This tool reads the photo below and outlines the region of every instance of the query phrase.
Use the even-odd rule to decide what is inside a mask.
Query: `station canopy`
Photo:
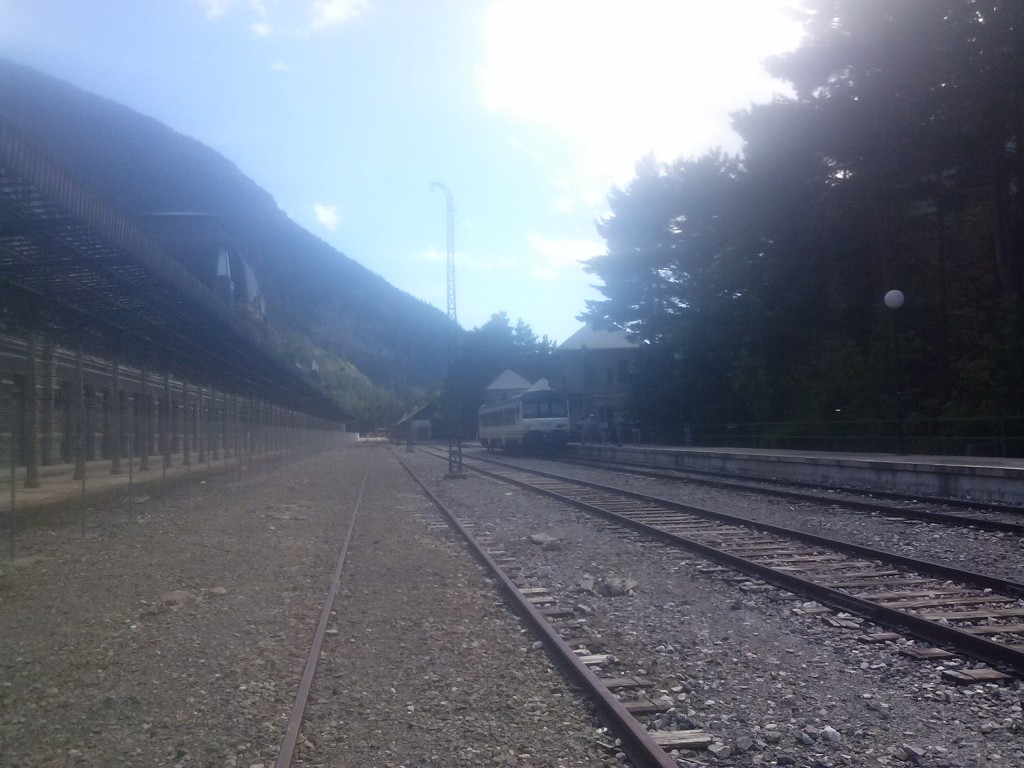
[[[75,183],[12,129],[0,122],[0,302],[8,315],[27,323],[44,322],[61,327],[63,335],[74,334],[89,348],[116,355],[128,362],[152,364],[228,390],[256,396],[268,402],[332,421],[348,421],[352,418],[321,390],[279,359],[262,339],[260,330],[231,311],[210,289],[146,235],[140,226]]]

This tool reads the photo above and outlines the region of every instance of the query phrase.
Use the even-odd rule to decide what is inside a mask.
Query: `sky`
[[[740,140],[730,128],[730,113],[790,92],[762,69],[765,57],[797,47],[802,32],[787,0],[0,0],[0,54],[148,115],[220,152],[269,193],[293,220],[399,288],[447,312],[447,212],[442,183],[453,195],[457,318],[465,329],[477,328],[499,311],[560,343],[577,330],[587,301],[601,298],[597,278],[584,272],[583,262],[605,251],[595,224],[607,214],[608,193],[629,183],[637,160],[648,154],[661,161],[697,156],[713,148],[741,152]]]

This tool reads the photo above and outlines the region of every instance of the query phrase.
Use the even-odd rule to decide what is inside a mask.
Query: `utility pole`
[[[454,243],[454,207],[452,195],[447,186],[438,182],[432,182],[431,189],[439,188],[444,194],[446,199],[447,240],[447,313],[448,317],[446,374],[447,382],[445,388],[445,411],[448,435],[448,478],[463,477],[463,469],[460,421],[458,408],[452,387],[452,372],[456,350],[456,331],[457,327]]]

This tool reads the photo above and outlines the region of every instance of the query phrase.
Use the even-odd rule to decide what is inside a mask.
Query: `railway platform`
[[[38,487],[26,487],[24,466],[12,474],[9,469],[0,480],[0,529],[5,537],[9,536],[12,519],[15,529],[92,507],[126,504],[154,496],[178,486],[201,482],[214,477],[244,477],[296,454],[293,449],[280,449],[239,457],[185,463],[182,453],[171,454],[169,465],[163,466],[162,457],[154,457],[146,470],[140,469],[136,459],[130,468],[126,460],[120,473],[112,474],[110,460],[97,460],[86,462],[84,475],[76,477],[74,464],[66,463],[42,467]]]
[[[188,455],[180,451],[163,455],[150,455],[144,464],[139,457],[121,459],[119,471],[114,472],[111,459],[97,459],[84,462],[83,471],[78,475],[75,463],[50,464],[38,468],[38,484],[26,483],[26,466],[6,467],[0,474],[0,529],[7,527],[12,517],[19,526],[40,517],[47,517],[99,504],[128,503],[135,498],[155,495],[163,490],[220,476],[245,477],[275,463],[306,453],[353,445],[352,433],[324,433],[307,434],[300,444],[214,454],[207,451],[202,461],[195,450]]]
[[[985,457],[910,455],[729,448],[677,447],[652,445],[574,444],[569,446],[569,454],[577,458],[619,462],[673,469],[750,477],[761,479],[848,487],[863,490],[889,491],[926,496],[967,498],[1010,504],[1024,504],[1024,459]]]

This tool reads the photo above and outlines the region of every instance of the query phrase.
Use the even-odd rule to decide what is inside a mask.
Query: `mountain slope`
[[[14,127],[79,182],[115,207],[132,216],[165,212],[196,212],[217,215],[254,268],[266,303],[268,323],[305,334],[315,345],[353,363],[378,386],[405,392],[421,391],[442,377],[447,318],[441,311],[401,291],[290,220],[268,194],[219,153],[153,119],[24,66],[0,58],[0,118]]]

